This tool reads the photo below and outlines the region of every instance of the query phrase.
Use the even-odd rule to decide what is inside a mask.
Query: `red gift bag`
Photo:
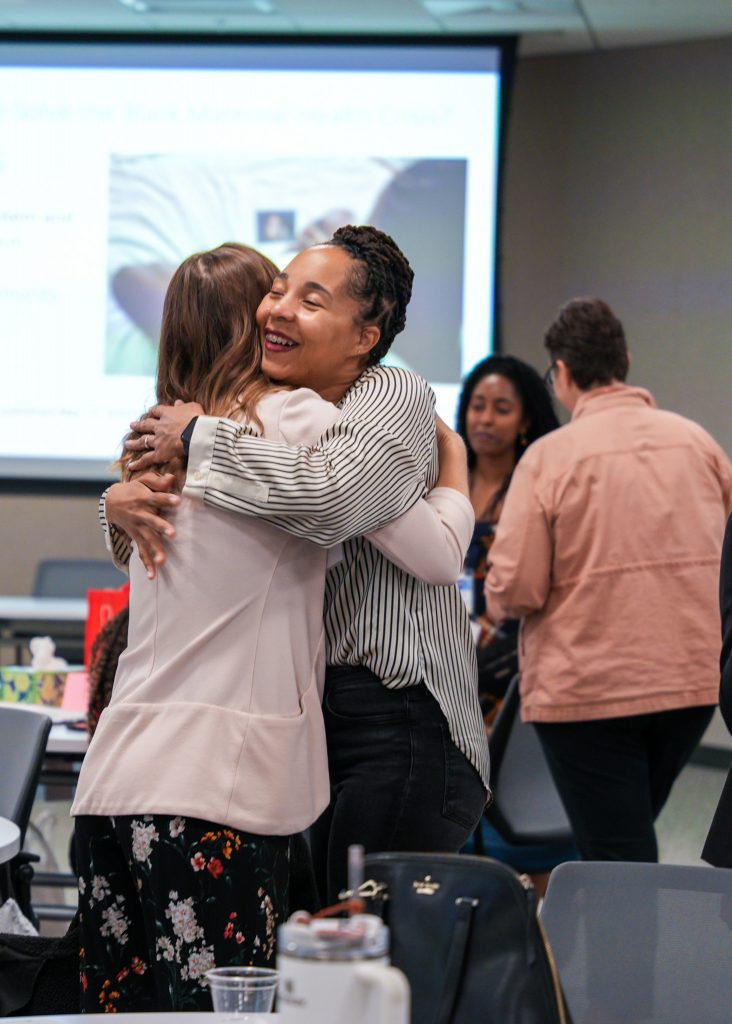
[[[129,582],[117,589],[91,589],[87,591],[88,611],[85,629],[84,664],[88,671],[90,661],[91,649],[94,641],[102,628],[129,603]]]

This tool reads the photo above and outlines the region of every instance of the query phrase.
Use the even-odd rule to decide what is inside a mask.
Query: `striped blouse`
[[[422,378],[399,368],[378,366],[365,370],[339,403],[340,417],[315,445],[291,447],[256,436],[253,428],[225,419],[198,417],[189,453],[188,486],[200,487],[205,502],[218,508],[260,517],[290,533],[329,547],[343,541],[344,559],[328,571],[324,612],[328,665],[367,665],[390,689],[425,683],[445,714],[453,741],[474,766],[488,788],[489,772],[488,748],[477,696],[477,663],[467,610],[456,586],[430,586],[400,570],[363,537],[406,511],[434,484],[439,470],[434,421],[434,395]],[[112,547],[117,562],[128,560],[127,539],[112,528]],[[103,502],[99,514],[106,529]]]

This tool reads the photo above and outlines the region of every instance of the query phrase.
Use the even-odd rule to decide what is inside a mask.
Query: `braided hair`
[[[378,229],[367,225],[358,226],[348,225],[338,229],[326,245],[344,249],[352,258],[354,262],[347,281],[347,293],[360,304],[362,324],[374,324],[380,331],[380,339],[369,354],[368,366],[376,365],[386,355],[396,336],[404,329],[406,322],[406,309],[412,293],[413,272],[407,259],[391,237]]]
[[[95,639],[91,648],[89,674],[90,684],[89,704],[87,715],[87,726],[89,734],[93,735],[102,712],[110,700],[119,657],[127,646],[128,634],[129,608],[125,607],[104,625]]]

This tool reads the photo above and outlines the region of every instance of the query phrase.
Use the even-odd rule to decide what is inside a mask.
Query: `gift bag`
[[[90,663],[90,656],[93,643],[102,628],[129,603],[129,582],[118,589],[91,589],[87,591],[88,611],[85,629],[84,658],[84,664],[88,671]]]

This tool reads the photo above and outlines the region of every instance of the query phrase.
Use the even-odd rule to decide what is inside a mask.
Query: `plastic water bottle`
[[[458,581],[458,587],[470,617],[474,616],[475,599],[474,588],[475,584],[473,571],[469,569],[465,569],[460,575]]]

